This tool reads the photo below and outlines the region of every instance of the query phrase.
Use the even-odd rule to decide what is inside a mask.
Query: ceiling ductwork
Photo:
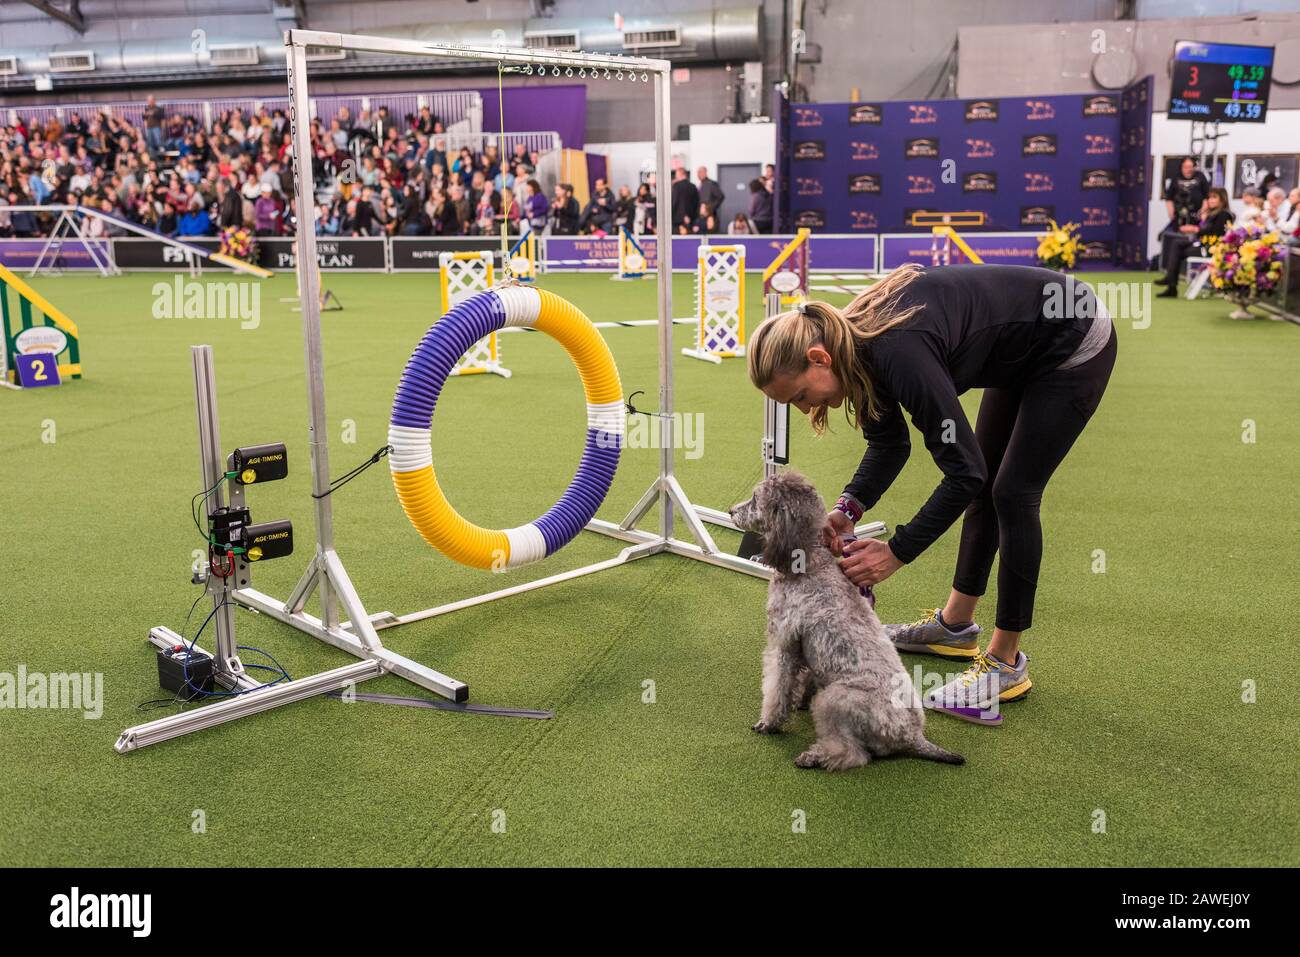
[[[548,18],[416,25],[367,29],[366,34],[408,40],[462,44],[585,50],[596,53],[656,57],[686,64],[754,61],[763,58],[762,8],[755,6],[627,18],[621,31],[607,18]],[[31,90],[38,77],[51,79],[55,89],[71,89],[283,78],[285,54],[281,34],[254,37],[185,36],[166,40],[125,40],[118,42],[74,42],[37,49],[0,48],[0,89]],[[382,73],[465,71],[466,62],[332,50],[309,50],[314,76],[324,77]],[[285,29],[301,24],[302,5],[294,0],[275,0],[272,9],[275,27]]]

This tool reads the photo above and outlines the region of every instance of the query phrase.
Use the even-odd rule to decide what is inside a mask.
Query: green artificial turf
[[[756,736],[765,583],[683,558],[661,556],[382,634],[390,647],[469,683],[474,702],[556,711],[550,722],[478,716],[316,698],[122,756],[111,748],[121,729],[167,712],[138,713],[137,704],[160,695],[147,628],[180,625],[198,590],[188,582],[192,549],[201,544],[187,511],[199,480],[189,345],[214,345],[224,445],[288,442],[291,478],[249,491],[255,520],[293,519],[296,555],[257,567],[256,586],[283,598],[312,550],[303,350],[298,315],[277,300],[294,290],[284,274],[261,286],[262,322],[152,318],[154,276],[41,278],[35,285],[80,324],[85,379],[56,389],[0,394],[0,672],[102,671],[107,702],[98,721],[64,710],[0,710],[0,860],[7,864],[602,865],[1300,865],[1296,587],[1300,540],[1300,328],[1282,322],[1229,320],[1224,302],[1157,301],[1150,329],[1119,322],[1119,360],[1103,406],[1051,483],[1042,506],[1046,545],[1034,628],[1025,636],[1036,689],[994,729],[930,716],[929,736],[968,758],[963,768],[894,759],[841,775],[797,770],[791,761],[812,739],[808,714],[797,714],[783,737]],[[577,375],[559,347],[541,334],[503,336],[510,381],[485,375],[451,381],[439,406],[432,445],[447,496],[470,519],[492,528],[525,523],[549,508],[568,484],[583,441],[584,405]],[[435,276],[327,275],[347,309],[324,316],[331,473],[341,475],[385,443],[390,400],[406,358],[436,312]],[[338,549],[370,611],[408,612],[614,556],[620,543],[587,533],[549,561],[500,577],[454,565],[425,545],[403,516],[383,465],[334,496]],[[677,452],[678,477],[695,502],[722,508],[744,497],[760,475],[761,401],[738,360],[717,367],[676,355],[677,410],[703,415],[703,454]],[[883,620],[913,620],[945,598],[957,546],[958,527],[878,589]],[[543,284],[601,319],[653,317],[655,283],[553,274]],[[832,500],[855,469],[864,443],[841,419],[823,440],[794,422],[793,461]],[[270,619],[238,612],[240,642],[270,651],[296,676],[353,659]],[[652,410],[658,400],[655,330],[607,329],[626,392]],[[910,518],[940,477],[918,440],[909,465],[872,515],[892,524]],[[656,475],[657,451],[629,448],[601,517],[619,520]],[[394,676],[362,684],[364,692],[423,694]],[[689,314],[693,278],[676,278],[677,315]],[[758,277],[749,278],[750,324],[760,315]],[[907,656],[908,667],[949,670],[945,662]],[[1255,421],[1256,442],[1242,442],[1245,419]],[[1256,703],[1242,702],[1244,681],[1254,682]],[[979,619],[991,624],[993,592]]]

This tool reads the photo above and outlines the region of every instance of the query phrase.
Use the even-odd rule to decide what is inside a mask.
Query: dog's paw
[[[761,719],[753,725],[751,729],[755,732],[761,734],[780,734],[780,727],[774,724],[769,724]]]
[[[822,766],[822,756],[813,749],[809,749],[800,754],[795,760],[795,766],[802,768],[818,768]]]

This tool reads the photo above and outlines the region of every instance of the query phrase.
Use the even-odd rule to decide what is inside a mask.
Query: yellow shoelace
[[[942,609],[936,608],[926,616],[914,622],[907,624],[905,628],[910,629],[920,627],[929,624],[937,618]]]
[[[981,652],[960,678],[963,685],[968,686],[977,680],[981,675],[1000,670],[999,666],[987,652]]]

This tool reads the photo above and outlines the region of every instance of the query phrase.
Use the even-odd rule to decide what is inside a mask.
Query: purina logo
[[[909,123],[914,124],[930,124],[938,122],[938,115],[935,108],[925,104],[908,104],[909,116]]]
[[[1024,176],[1024,192],[1051,192],[1054,188],[1054,183],[1050,174],[1031,172],[1027,172],[1023,174]]]
[[[796,195],[801,196],[817,196],[822,195],[823,191],[821,180],[814,177],[807,177],[799,176],[795,178],[796,188]]]
[[[857,161],[867,161],[879,159],[879,148],[875,143],[855,141],[850,141],[851,155],[851,159]]]
[[[1101,116],[1112,116],[1117,114],[1119,110],[1117,98],[1112,95],[1095,95],[1084,98],[1082,115],[1086,117]]]
[[[880,174],[870,173],[850,175],[848,183],[848,193],[853,194],[878,194],[882,192],[882,182]]]
[[[851,210],[850,215],[851,219],[850,228],[854,230],[871,230],[879,228],[875,213],[870,211],[855,210]]]
[[[850,125],[863,124],[881,124],[883,120],[883,111],[880,104],[872,103],[850,104],[848,116],[848,121]]]
[[[821,112],[817,108],[802,106],[793,107],[795,115],[795,127],[817,127],[823,125],[823,118]]]
[[[1114,170],[1106,169],[1092,169],[1083,171],[1081,179],[1081,188],[1086,189],[1116,189],[1116,174]]]
[[[934,137],[923,137],[905,140],[905,159],[928,158],[939,158],[939,139]]]
[[[1085,134],[1085,154],[1094,155],[1110,155],[1116,152],[1115,142],[1110,136],[1103,134]]]
[[[1030,99],[1025,101],[1026,111],[1025,119],[1032,121],[1044,121],[1054,119],[1056,115],[1055,107],[1051,102],[1044,100]]]
[[[992,143],[986,139],[967,138],[965,142],[967,147],[966,158],[974,159],[977,158],[990,158],[994,157],[996,152]]]
[[[999,104],[997,100],[976,100],[965,103],[964,118],[966,122],[981,121],[997,121],[999,113]]]
[[[1083,214],[1082,226],[1088,227],[1097,226],[1111,226],[1111,217],[1109,209],[1102,207],[1098,207],[1084,206],[1082,210]]]
[[[1040,226],[1049,225],[1050,221],[1055,220],[1055,205],[1050,205],[1021,206],[1019,220],[1021,226]]]
[[[964,193],[978,192],[993,193],[997,192],[997,174],[993,172],[975,172],[967,174],[963,177],[962,188]]]
[[[135,938],[149,937],[151,930],[152,894],[84,894],[74,885],[68,894],[56,894],[51,899],[50,926],[57,929],[99,928],[129,928]]]
[[[826,223],[825,212],[820,209],[801,210],[796,214],[794,224],[796,228],[824,228]]]
[[[821,160],[826,158],[825,142],[820,140],[802,141],[794,143],[793,158],[797,160]]]
[[[1022,136],[1022,155],[1026,156],[1035,155],[1055,155],[1058,151],[1058,144],[1057,135],[1052,133],[1044,133]]]
[[[931,194],[936,192],[936,185],[932,177],[921,175],[909,174],[907,178],[908,182],[907,194]]]
[[[1110,261],[1114,256],[1112,243],[1108,241],[1089,241],[1080,245],[1079,256],[1080,260],[1099,261]]]

